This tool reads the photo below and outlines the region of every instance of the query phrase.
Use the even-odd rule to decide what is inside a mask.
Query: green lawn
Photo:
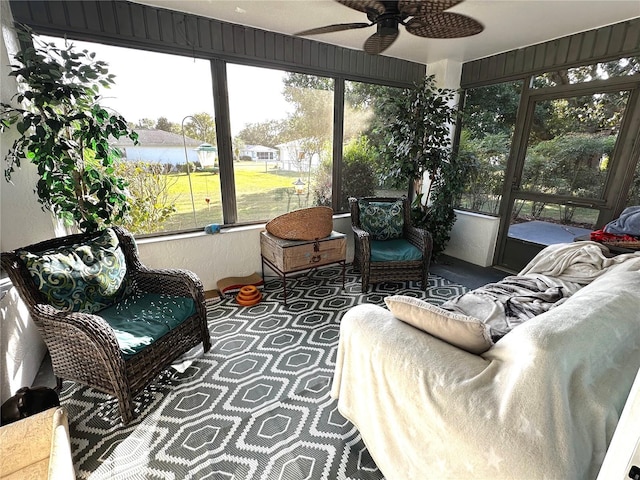
[[[299,207],[298,197],[293,194],[293,183],[298,177],[299,173],[280,171],[266,167],[262,162],[234,162],[238,216],[239,223],[268,219]],[[163,225],[163,230],[173,230],[193,228],[212,223],[222,223],[222,207],[219,175],[206,172],[194,172],[190,176],[185,173],[169,174],[173,183],[169,197],[173,199],[177,212]],[[193,204],[195,208],[195,222],[192,207],[189,180],[193,191]],[[300,206],[306,206],[306,195],[300,198]]]

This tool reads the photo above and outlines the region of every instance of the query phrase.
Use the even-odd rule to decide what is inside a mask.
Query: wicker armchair
[[[410,205],[405,196],[401,199],[388,197],[366,197],[359,199],[349,198],[352,228],[354,233],[354,267],[360,271],[362,278],[362,293],[367,292],[370,283],[375,283],[391,281],[398,281],[421,280],[422,289],[426,289],[428,285],[428,274],[432,250],[432,238],[430,232],[411,226]],[[381,261],[376,261],[375,254],[372,262],[372,251],[380,247],[385,248],[385,240],[373,240],[369,232],[364,229],[361,223],[361,213],[359,205],[359,200],[366,202],[388,204],[401,200],[403,220],[402,226],[401,243],[407,243],[419,249],[419,258],[410,260],[397,260],[392,258]]]
[[[89,313],[62,310],[53,306],[47,297],[41,292],[18,252],[38,253],[85,244],[95,239],[100,233],[71,235],[42,242],[14,251],[2,253],[1,264],[24,301],[48,348],[59,388],[63,379],[72,380],[117,397],[121,416],[125,424],[134,418],[133,398],[137,395],[164,369],[185,352],[202,342],[205,353],[211,346],[207,324],[203,285],[196,275],[186,270],[152,269],[143,266],[139,258],[134,238],[122,228],[113,227],[126,267],[127,293],[120,301],[145,294],[159,294],[193,299],[191,305],[195,312],[176,326],[133,355],[124,355],[112,327],[100,316],[101,312]]]

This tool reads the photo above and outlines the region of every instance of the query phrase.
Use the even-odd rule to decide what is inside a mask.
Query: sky
[[[162,116],[179,125],[187,115],[204,112],[214,116],[214,112],[210,66],[207,60],[84,42],[73,40],[78,51],[85,49],[96,53],[96,59],[107,62],[109,72],[115,75],[115,84],[109,89],[103,89],[101,105],[114,109],[129,122],[136,123],[143,118],[157,119]],[[255,123],[284,118],[292,108],[281,96],[284,72],[270,69],[229,64],[227,71],[232,133],[233,137],[248,123]],[[50,37],[41,37],[47,41],[54,41],[59,45],[64,45],[63,40]]]

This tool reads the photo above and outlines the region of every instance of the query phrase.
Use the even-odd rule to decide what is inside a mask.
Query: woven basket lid
[[[269,221],[266,225],[266,229],[270,234],[283,239],[292,240],[314,240],[320,238],[324,238],[330,235],[333,229],[333,212],[332,208],[324,206],[318,206],[295,210],[291,212],[281,215]]]

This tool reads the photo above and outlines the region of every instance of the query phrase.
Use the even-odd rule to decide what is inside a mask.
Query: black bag
[[[16,394],[4,402],[1,407],[1,424],[6,425],[35,414],[60,405],[58,394],[55,390],[48,387],[21,387]]]

